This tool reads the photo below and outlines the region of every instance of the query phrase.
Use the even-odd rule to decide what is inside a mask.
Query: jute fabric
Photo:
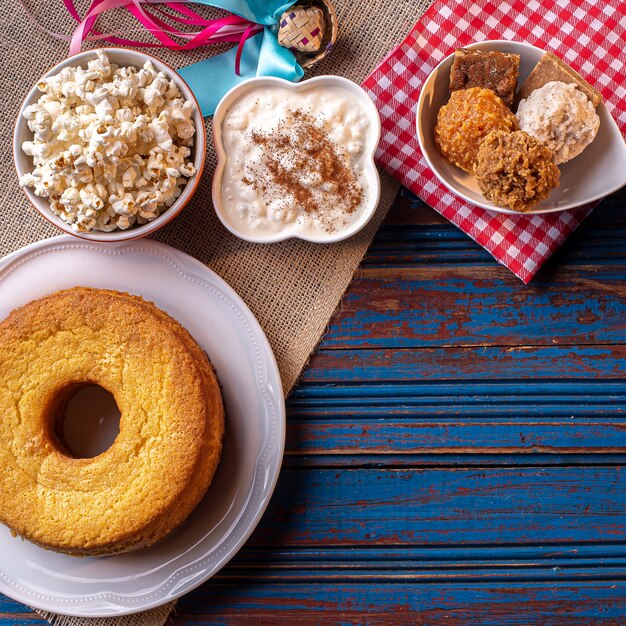
[[[211,182],[216,161],[209,120],[207,125],[208,145],[207,166],[194,199],[179,216],[155,235],[155,239],[173,246],[199,259],[226,280],[246,302],[264,329],[277,359],[285,392],[291,389],[319,340],[398,189],[399,184],[383,173],[381,199],[376,215],[363,231],[345,242],[331,245],[318,245],[296,240],[268,245],[251,244],[238,239],[225,230],[215,215],[211,203]],[[19,188],[12,157],[12,130],[21,102],[38,78],[67,55],[68,44],[46,35],[31,22],[16,0],[4,0],[0,24],[0,64],[2,75],[2,97],[0,101],[0,255],[5,255],[35,241],[60,233],[38,215]],[[405,34],[430,4],[430,0],[363,0],[334,0],[339,22],[339,39],[331,53],[306,73],[306,77],[323,74],[339,74],[360,83],[377,63]],[[41,613],[57,626],[92,624],[100,626],[158,626],[165,622],[173,604],[133,616],[110,619],[69,618]],[[67,34],[75,27],[61,0],[29,0],[28,7],[41,23],[51,30]],[[222,50],[218,47],[178,53],[162,50],[151,52],[176,68],[185,66]],[[100,23],[104,32],[124,31],[130,36],[141,36],[122,9],[105,17]],[[85,10],[87,2],[76,2],[80,12]]]

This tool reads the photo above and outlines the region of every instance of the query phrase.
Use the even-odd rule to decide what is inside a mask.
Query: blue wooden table
[[[467,237],[407,193],[401,193],[288,404],[286,457],[274,498],[258,528],[238,556],[213,579],[179,601],[175,624],[264,624],[585,625],[626,624],[626,476],[621,470],[626,458],[626,191],[603,202],[527,288]],[[28,608],[0,596],[0,624],[44,624]]]

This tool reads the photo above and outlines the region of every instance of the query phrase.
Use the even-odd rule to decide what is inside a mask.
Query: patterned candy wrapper
[[[294,7],[283,14],[280,21],[278,36],[278,40],[281,45],[290,49],[294,49],[303,52],[316,52],[320,49],[324,35],[325,30],[324,15],[322,10],[317,7]]]

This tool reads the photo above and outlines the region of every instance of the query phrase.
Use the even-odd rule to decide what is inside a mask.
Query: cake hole
[[[92,458],[104,452],[110,448],[119,433],[120,411],[113,395],[101,386],[94,384],[80,387],[66,403],[62,418],[62,439],[69,452],[76,458]]]

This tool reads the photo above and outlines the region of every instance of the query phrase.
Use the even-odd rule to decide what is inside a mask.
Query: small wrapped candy
[[[304,7],[296,6],[285,12],[281,18],[278,33],[278,41],[281,46],[294,50],[307,53],[317,52],[321,46],[325,31],[325,17],[323,11],[318,7]]]

